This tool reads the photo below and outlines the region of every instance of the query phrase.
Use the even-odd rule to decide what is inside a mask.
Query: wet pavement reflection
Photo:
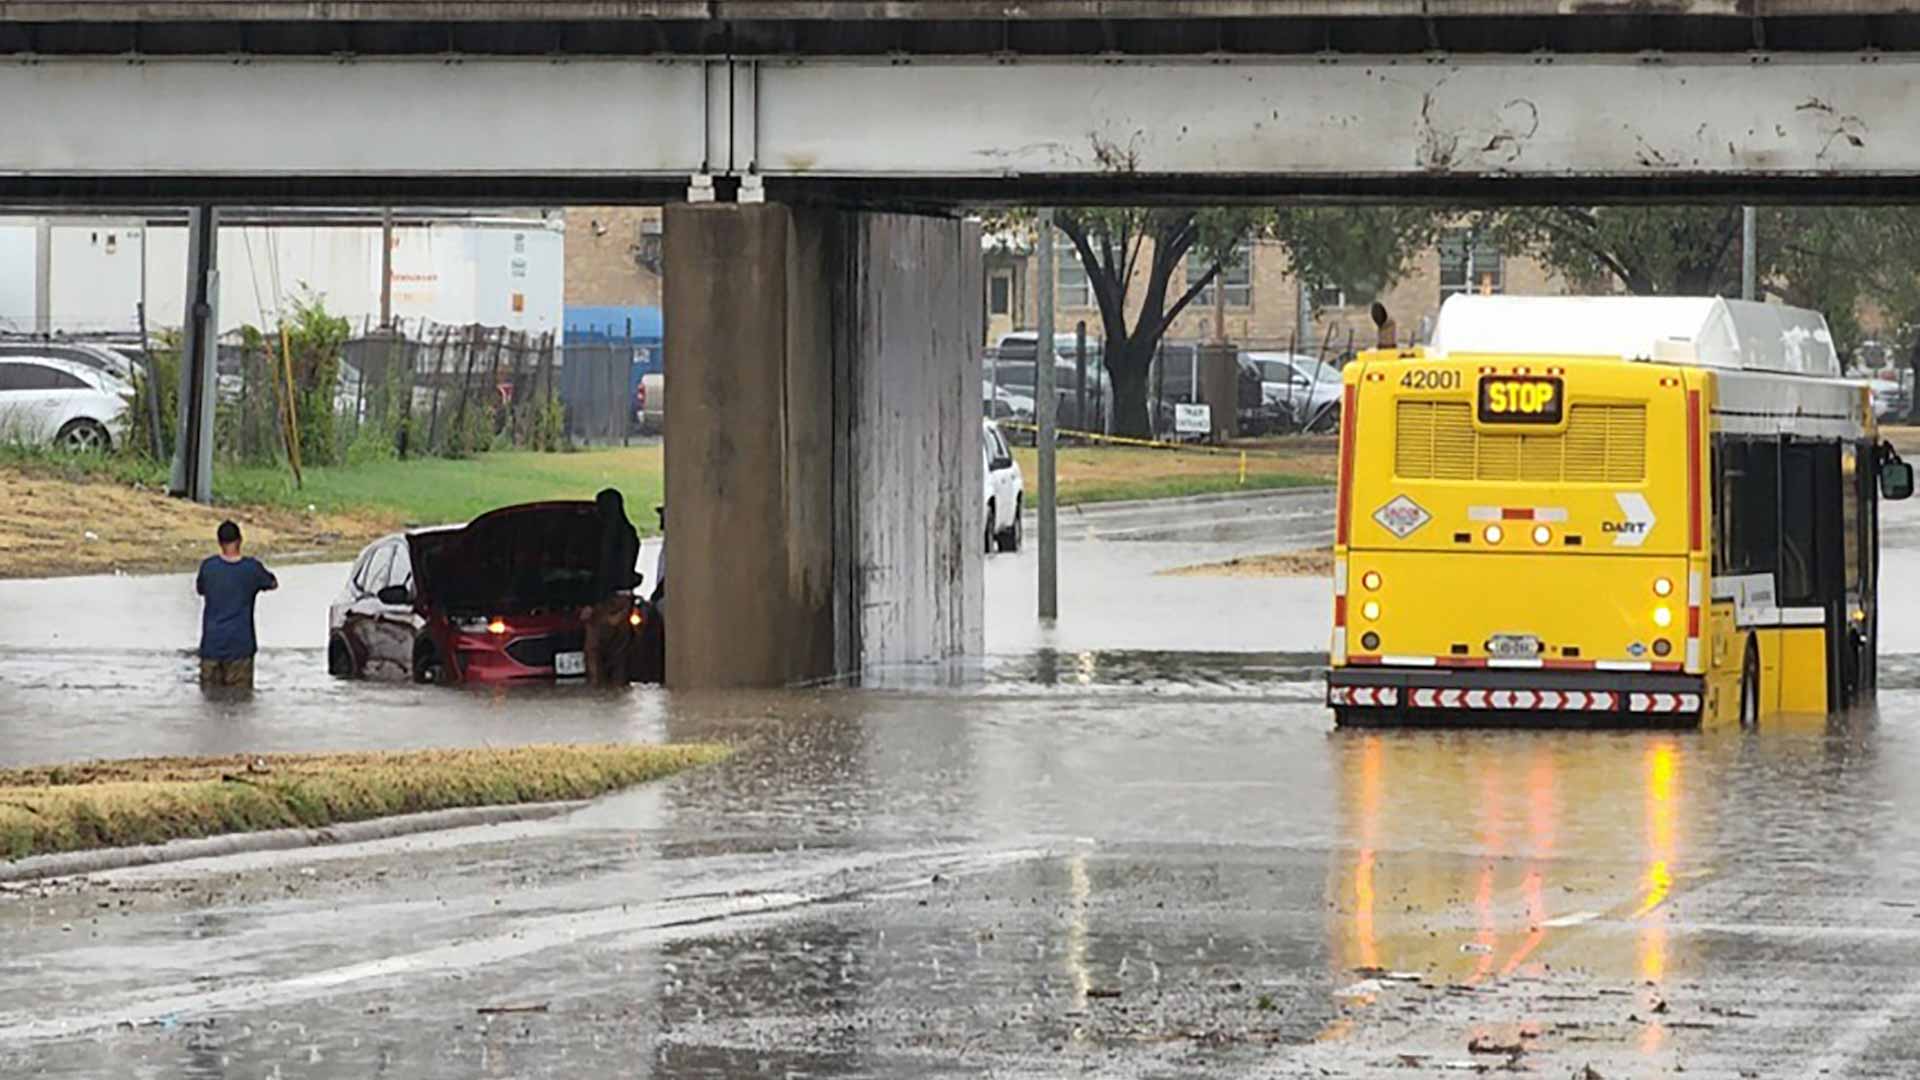
[[[976,687],[660,697],[625,722],[674,739],[726,738],[743,748],[730,763],[612,798],[563,820],[363,845],[122,872],[88,883],[16,887],[0,892],[0,1074],[89,1077],[137,1064],[149,1075],[506,1076],[970,1075],[1369,1074],[1507,1059],[1467,1050],[1506,1045],[1534,1072],[1791,1076],[1835,1046],[1836,1075],[1902,1075],[1920,1008],[1917,808],[1905,782],[1920,762],[1911,686],[1886,690],[1882,713],[1753,734],[1334,732],[1303,692],[1312,680],[1287,659],[1216,659],[1202,680],[1152,679],[1152,657],[1095,657],[1089,682],[1079,663],[1027,657]]]
[[[1920,652],[1888,656],[1877,712],[1777,722],[1756,733],[1334,731],[1320,703],[1319,656],[1309,650],[1188,652],[1030,644],[949,669],[886,672],[869,688],[708,694],[472,693],[328,680],[316,645],[290,624],[269,644],[255,701],[215,708],[200,704],[184,654],[116,639],[94,651],[46,648],[0,633],[0,761],[112,754],[585,739],[726,739],[740,749],[729,762],[605,799],[564,818],[347,846],[140,868],[83,881],[0,887],[0,1075],[225,1077],[1247,1076],[1419,1076],[1510,1069],[1542,1076],[1907,1077],[1920,1036]]]

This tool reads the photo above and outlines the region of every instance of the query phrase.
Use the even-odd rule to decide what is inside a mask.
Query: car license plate
[[[584,652],[578,651],[556,653],[554,659],[555,672],[557,676],[584,676],[586,669]]]
[[[1488,641],[1488,652],[1491,657],[1506,659],[1531,659],[1539,656],[1541,648],[1539,639],[1532,635],[1504,634],[1495,634]]]

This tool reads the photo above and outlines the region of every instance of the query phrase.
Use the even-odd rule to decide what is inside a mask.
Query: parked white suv
[[[1005,552],[1018,552],[1022,542],[1023,476],[1007,442],[997,424],[990,420],[983,420],[981,441],[984,479],[985,529],[985,551],[990,554],[996,549]]]
[[[127,408],[128,386],[105,371],[76,362],[47,357],[10,355],[0,357],[0,441],[56,446],[75,451],[110,450]]]

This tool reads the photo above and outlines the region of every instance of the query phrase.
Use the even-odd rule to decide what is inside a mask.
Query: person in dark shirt
[[[599,548],[593,587],[593,603],[580,612],[586,627],[586,664],[589,683],[600,686],[620,685],[629,681],[629,656],[634,632],[631,621],[639,546],[637,533],[626,516],[622,494],[610,487],[597,493],[596,504],[600,522]]]
[[[258,593],[278,588],[277,578],[256,559],[241,555],[242,533],[235,522],[223,521],[215,533],[221,552],[202,561],[196,580],[196,591],[205,598],[199,652],[202,687],[250,690],[253,686],[253,662],[257,647],[254,623],[255,601]]]

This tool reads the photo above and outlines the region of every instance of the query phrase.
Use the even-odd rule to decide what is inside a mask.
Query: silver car
[[[1341,370],[1335,365],[1308,355],[1280,352],[1246,352],[1241,358],[1258,369],[1261,377],[1263,398],[1269,408],[1283,411],[1291,416],[1296,429],[1312,432],[1331,432],[1338,429],[1343,392]]]

